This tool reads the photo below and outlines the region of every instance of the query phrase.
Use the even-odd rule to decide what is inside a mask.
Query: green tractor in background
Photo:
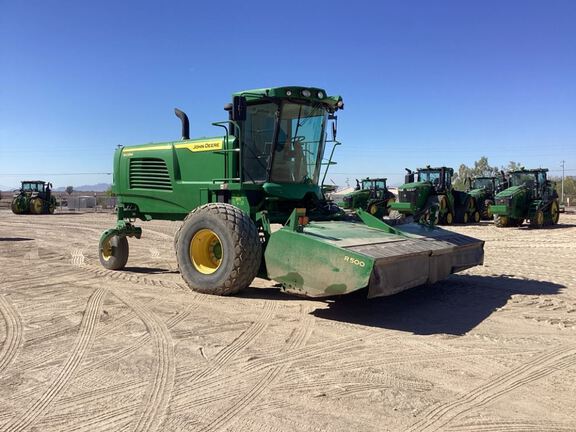
[[[494,217],[496,227],[514,227],[521,226],[524,220],[528,220],[530,227],[539,228],[545,225],[553,225],[558,223],[559,217],[559,208],[558,195],[552,184],[547,178],[547,169],[519,169],[508,173],[509,187],[495,195],[495,204],[489,208]]]
[[[361,209],[366,211],[376,217],[381,218],[388,215],[390,206],[396,199],[395,195],[387,189],[386,178],[367,178],[360,181],[356,180],[357,185],[354,191],[347,194],[343,197],[342,207],[345,209],[354,210]]]
[[[16,214],[24,214],[28,213],[35,214],[53,214],[57,205],[57,201],[51,191],[52,187],[52,183],[36,180],[32,181],[21,181],[21,189],[13,197],[11,205],[12,212]]]
[[[483,263],[483,242],[467,236],[418,224],[405,224],[400,231],[359,209],[355,221],[325,198],[322,186],[336,146],[336,111],[344,107],[340,96],[328,96],[323,89],[309,87],[279,87],[245,91],[234,94],[231,104],[227,104],[228,120],[212,124],[224,129],[224,136],[190,139],[188,118],[181,110],[175,110],[182,123],[182,140],[124,147],[115,150],[112,191],[117,195],[117,225],[102,234],[99,244],[99,260],[106,269],[119,270],[125,267],[129,253],[128,237],[140,238],[143,230],[133,224],[135,220],[163,219],[183,222],[174,239],[177,263],[181,275],[192,290],[208,294],[229,295],[248,287],[256,275],[279,282],[285,291],[313,297],[339,295],[367,288],[368,297],[386,296],[423,284],[441,280],[453,273]],[[332,150],[328,159],[324,159],[328,120],[332,120]]]
[[[476,200],[466,192],[458,191],[453,188],[452,183],[453,169],[446,167],[432,168],[428,166],[424,168],[419,168],[416,172],[406,169],[405,183],[398,188],[398,200],[391,205],[391,209],[405,216],[412,216],[417,221],[421,221],[430,224],[439,224],[450,225],[454,223],[476,223],[480,221],[480,214],[476,206]]]
[[[491,220],[493,215],[492,214],[490,208],[494,203],[495,195],[508,187],[508,185],[505,174],[502,171],[500,176],[480,176],[469,179],[469,187],[468,194],[474,198],[482,220]]]

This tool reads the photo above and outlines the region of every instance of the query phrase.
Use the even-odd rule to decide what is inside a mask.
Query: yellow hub
[[[110,239],[107,239],[102,245],[102,252],[101,250],[102,257],[105,261],[109,261],[110,259],[113,255],[113,251]]]
[[[453,214],[450,212],[449,211],[446,215],[446,222],[449,226],[450,225],[453,223]]]
[[[217,271],[221,264],[223,255],[221,241],[214,231],[207,229],[202,229],[194,234],[190,244],[189,251],[190,259],[197,271],[203,274],[211,274]]]
[[[370,214],[374,215],[378,212],[378,208],[376,204],[372,204],[369,209]]]

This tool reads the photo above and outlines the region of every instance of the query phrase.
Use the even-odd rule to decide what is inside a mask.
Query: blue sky
[[[118,144],[128,145],[179,138],[180,129],[172,108],[177,106],[189,113],[192,136],[207,136],[220,134],[209,122],[226,118],[223,108],[233,92],[252,88],[287,85],[317,86],[344,97],[346,107],[339,115],[339,138],[343,143],[329,177],[341,185],[363,175],[388,176],[393,184],[399,184],[405,167],[470,164],[485,154],[491,164],[506,165],[512,159],[531,167],[544,166],[556,171],[565,159],[567,174],[576,176],[576,1],[445,1],[313,2],[309,1],[275,2],[100,1],[92,2],[43,0],[18,1],[0,0],[0,185],[13,188],[21,179],[35,177],[52,180],[56,187],[112,181],[107,174],[61,175],[79,173],[106,173],[112,170],[112,152]]]

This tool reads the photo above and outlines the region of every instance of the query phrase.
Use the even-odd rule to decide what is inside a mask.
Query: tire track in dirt
[[[273,367],[266,371],[265,375],[256,382],[241,398],[237,399],[233,405],[223,412],[219,414],[217,418],[200,430],[204,432],[219,430],[229,427],[251,408],[262,395],[274,385],[292,364],[288,362],[279,366]],[[302,325],[295,329],[291,335],[282,351],[284,352],[293,350],[304,346],[309,339],[312,333],[315,319],[304,313],[300,313]]]
[[[175,359],[173,342],[168,327],[158,316],[142,305],[136,300],[116,290],[115,295],[138,315],[148,330],[156,356],[155,368],[152,375],[152,379],[145,393],[143,402],[132,424],[131,431],[155,431],[163,421],[172,395],[175,376]]]
[[[92,372],[97,369],[119,360],[131,354],[139,349],[146,344],[152,339],[150,333],[139,336],[131,345],[130,345],[120,350],[114,350],[112,354],[105,356],[90,363],[77,375],[83,376]],[[190,303],[184,311],[172,317],[166,321],[165,325],[169,330],[175,327],[187,318],[195,310],[202,305],[205,300],[204,296],[197,295],[193,298],[195,303]]]
[[[0,376],[2,376],[3,371],[9,367],[16,357],[19,349],[24,341],[23,334],[23,327],[22,322],[18,313],[11,303],[6,299],[4,295],[0,295],[0,315],[2,315],[4,319],[6,327],[6,336],[0,350]]]
[[[540,355],[528,362],[504,374],[492,379],[485,384],[460,397],[454,401],[436,406],[430,409],[425,413],[423,418],[411,427],[409,431],[430,431],[443,429],[451,422],[463,414],[477,408],[481,407],[506,394],[531,382],[535,381],[560,370],[564,367],[569,367],[576,364],[576,348],[571,346],[557,349]]]
[[[31,405],[27,409],[22,415],[14,418],[0,429],[2,431],[20,431],[31,427],[38,419],[44,415],[56,397],[66,390],[78,367],[92,344],[99,317],[107,290],[106,288],[99,288],[90,297],[87,304],[74,348],[57,377],[49,386],[47,390]]]
[[[178,374],[178,380],[192,380],[196,382],[213,375],[237,357],[240,352],[255,341],[265,330],[274,316],[276,308],[276,303],[272,301],[265,301],[263,310],[254,322],[244,331],[228,345],[217,353],[206,368],[199,371],[195,370],[181,373]],[[189,389],[183,391],[187,393]]]
[[[172,281],[167,281],[144,276],[137,275],[133,273],[129,273],[125,271],[115,271],[106,269],[96,265],[85,264],[78,266],[74,266],[101,277],[109,277],[110,279],[123,281],[133,283],[142,284],[148,286],[160,287],[164,288],[175,289],[179,291],[190,291],[190,288],[185,287],[183,283]]]
[[[549,432],[574,432],[574,426],[547,421],[533,422],[518,420],[516,421],[487,421],[477,422],[470,424],[461,424],[455,425],[448,430],[456,432],[499,432],[503,431],[518,432],[540,432],[544,431]]]
[[[266,329],[275,315],[277,306],[277,303],[273,301],[264,301],[263,310],[254,322],[227,346],[218,352],[209,365],[200,371],[194,370],[178,374],[178,382],[190,382],[190,385],[182,387],[175,392],[173,410],[179,411],[186,410],[198,405],[200,396],[203,401],[217,400],[219,391],[229,388],[229,374],[218,374],[222,369],[234,360],[234,358],[257,339]]]

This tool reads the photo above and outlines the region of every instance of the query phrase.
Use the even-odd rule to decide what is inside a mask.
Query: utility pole
[[[561,162],[562,169],[562,173],[561,190],[561,203],[564,204],[564,174],[565,162],[563,159]]]

